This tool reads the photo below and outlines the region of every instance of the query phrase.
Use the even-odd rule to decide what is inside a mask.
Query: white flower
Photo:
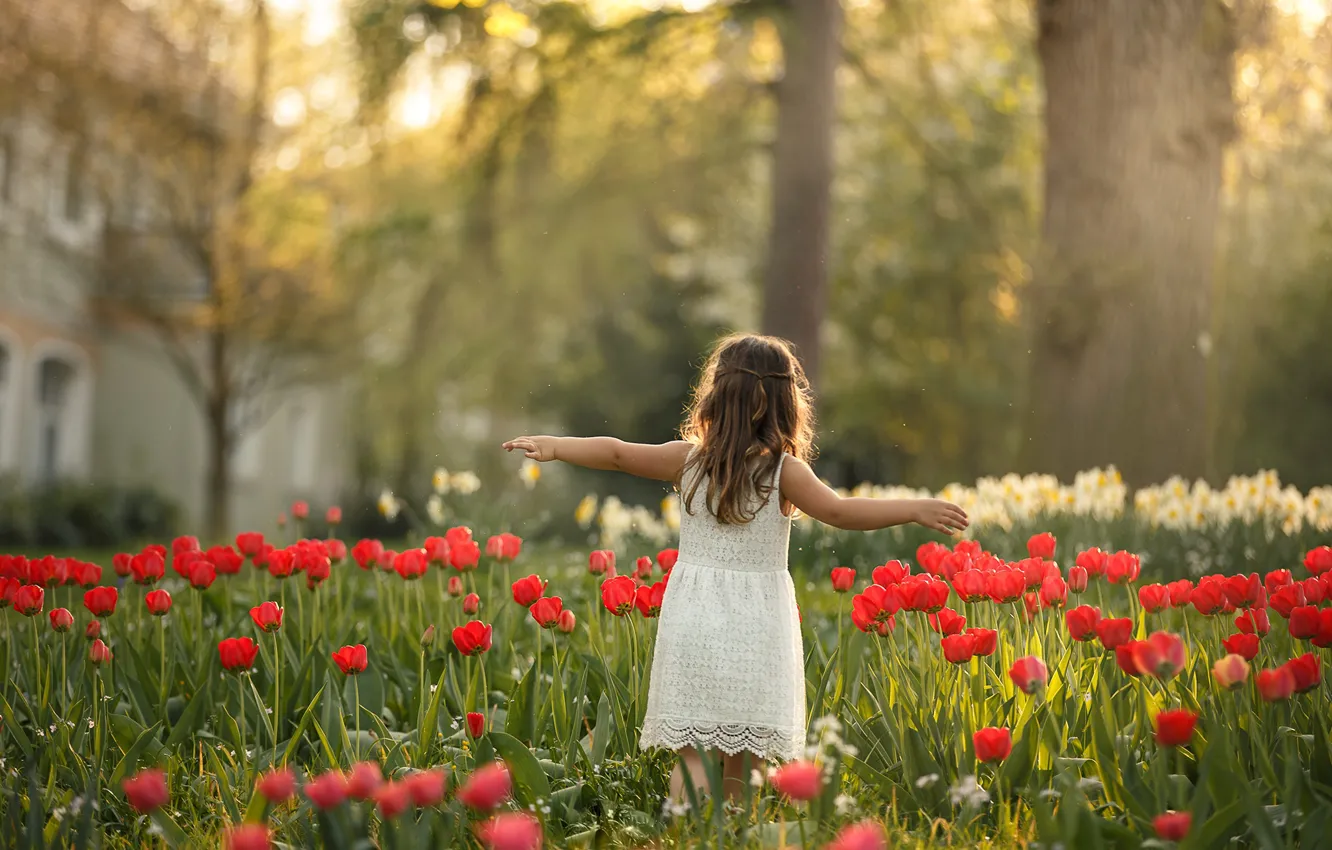
[[[664,801],[662,811],[664,817],[673,818],[684,816],[689,812],[690,808],[688,801],[675,802],[668,797]]]
[[[923,775],[914,782],[917,788],[923,788],[934,785],[940,778],[939,774],[935,773]]]
[[[539,463],[529,458],[523,461],[519,471],[519,476],[526,487],[530,490],[534,488],[541,477],[542,471]]]
[[[383,516],[390,521],[395,520],[399,514],[401,509],[401,504],[392,491],[386,488],[381,493],[378,499],[378,509]]]
[[[432,486],[436,494],[444,495],[448,493],[450,488],[450,477],[448,471],[441,467],[435,470],[432,477]]]
[[[856,807],[856,799],[846,794],[840,794],[834,799],[835,811],[840,816],[845,816],[853,812]]]
[[[761,788],[764,784],[764,778],[762,773],[756,769],[751,769],[750,785],[756,788]]]
[[[443,501],[438,495],[431,495],[427,501],[426,506],[427,515],[432,523],[436,525],[440,525],[444,524],[446,517]]]
[[[953,806],[964,805],[973,808],[978,808],[988,802],[990,798],[988,793],[978,785],[975,775],[961,777],[956,784],[949,788],[949,794],[950,800]]]
[[[463,471],[465,472],[456,473],[451,476],[450,480],[451,488],[464,495],[470,495],[480,489],[481,485],[480,479],[472,471]]]

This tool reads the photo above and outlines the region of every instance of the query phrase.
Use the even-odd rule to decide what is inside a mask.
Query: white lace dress
[[[733,755],[745,750],[762,758],[793,759],[804,750],[806,717],[802,641],[793,583],[787,568],[790,519],[782,513],[778,488],[752,521],[741,525],[723,525],[706,509],[706,479],[698,487],[692,515],[682,509],[678,558],[669,579],[660,614],[641,747],[718,749]],[[779,485],[783,456],[774,484]],[[688,481],[681,492],[689,493]]]

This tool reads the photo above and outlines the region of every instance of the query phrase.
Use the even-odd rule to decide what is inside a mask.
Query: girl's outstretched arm
[[[968,527],[969,520],[962,508],[945,501],[932,499],[900,500],[843,497],[818,479],[807,463],[789,457],[784,465],[780,487],[782,497],[802,512],[815,519],[841,529],[867,531],[911,523],[915,523],[949,535]]]
[[[603,437],[580,438],[544,436],[524,436],[505,442],[502,447],[507,451],[522,451],[527,458],[541,462],[557,460],[593,469],[621,471],[640,477],[664,481],[678,481],[692,444],[684,441],[675,441],[659,445],[628,443],[615,438]]]

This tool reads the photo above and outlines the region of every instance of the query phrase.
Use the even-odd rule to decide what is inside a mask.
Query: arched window
[[[50,482],[66,472],[69,464],[64,460],[70,456],[69,444],[73,439],[73,390],[77,375],[76,368],[67,361],[58,357],[46,357],[39,362],[37,373],[37,392],[38,476],[41,481]]]

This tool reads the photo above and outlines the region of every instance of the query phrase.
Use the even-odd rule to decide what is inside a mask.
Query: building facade
[[[178,54],[143,15],[114,0],[54,0],[50,3],[0,0],[0,233],[0,475],[33,487],[62,480],[151,487],[179,503],[192,529],[201,529],[206,507],[209,437],[201,404],[157,330],[103,308],[108,291],[120,283],[107,273],[108,234],[147,233],[155,215],[151,181],[141,177],[154,171],[153,158],[173,155],[150,144],[112,145],[104,130],[119,121],[118,110],[136,108],[156,94],[155,79],[173,87],[180,121],[198,120],[189,110],[216,85],[202,65]],[[280,397],[248,400],[266,407],[258,425],[238,434],[230,457],[232,529],[266,528],[294,498],[329,505],[347,485],[346,387],[321,383],[287,389]],[[169,245],[147,253],[163,286],[161,297],[188,303],[207,294],[205,275]],[[81,98],[77,116],[71,116],[68,73],[96,75],[105,97]],[[194,80],[195,91],[181,91],[182,80]],[[197,349],[202,340],[184,340],[185,349]]]

